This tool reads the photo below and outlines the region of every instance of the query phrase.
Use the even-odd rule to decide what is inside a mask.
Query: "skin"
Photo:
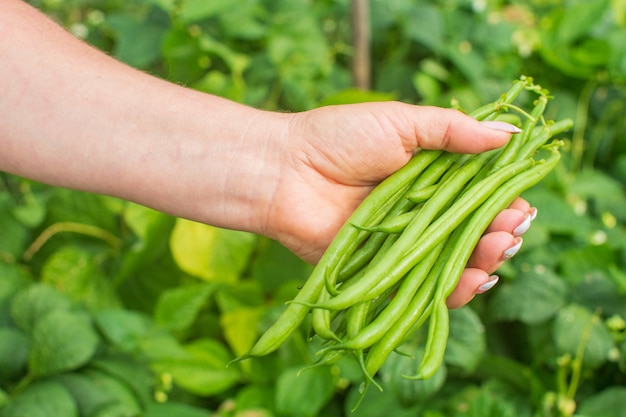
[[[53,185],[109,195],[133,201],[173,215],[221,227],[253,232],[274,238],[308,262],[316,262],[346,219],[375,185],[401,167],[420,148],[476,153],[504,145],[511,134],[485,126],[454,110],[392,102],[337,106],[290,114],[263,111],[179,86],[130,68],[78,40],[21,0],[6,0],[0,3],[0,113],[4,116],[0,128],[0,170]],[[519,199],[496,218],[475,251],[455,292],[447,299],[450,308],[467,304],[502,262],[504,251],[517,243],[513,231],[532,210],[527,201]]]

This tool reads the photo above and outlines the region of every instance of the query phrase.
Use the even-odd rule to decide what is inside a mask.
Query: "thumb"
[[[430,106],[415,106],[407,105],[403,120],[408,123],[407,130],[403,136],[403,141],[407,150],[412,151],[419,149],[442,149],[450,152],[465,153],[477,153],[501,147],[510,139],[511,134],[520,133],[520,129],[515,126],[505,122],[495,121],[488,121],[480,122],[460,111]]]

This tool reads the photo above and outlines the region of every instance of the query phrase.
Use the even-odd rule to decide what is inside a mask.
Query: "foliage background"
[[[0,193],[0,416],[180,416],[399,416],[559,416],[618,417],[626,415],[626,143],[625,139],[626,0],[371,0],[372,56],[372,89],[366,93],[352,89],[350,4],[348,0],[40,0],[31,2],[76,35],[133,66],[169,80],[258,107],[282,111],[299,111],[331,103],[393,99],[448,107],[453,99],[469,110],[494,99],[522,74],[531,76],[555,95],[547,115],[576,119],[562,165],[548,180],[525,195],[540,211],[521,252],[499,272],[503,280],[497,289],[452,312],[452,333],[442,374],[427,382],[405,381],[400,376],[415,360],[398,355],[387,363],[378,377],[386,391],[368,390],[362,405],[352,414],[361,375],[350,361],[296,375],[314,350],[301,333],[269,357],[226,367],[229,360],[244,352],[270,323],[312,269],[279,245],[262,237],[195,224],[112,198],[46,186],[2,173]],[[408,348],[419,350],[419,334]]]

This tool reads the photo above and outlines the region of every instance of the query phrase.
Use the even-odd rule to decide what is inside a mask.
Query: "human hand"
[[[281,160],[282,171],[279,184],[275,188],[271,206],[267,216],[266,232],[304,259],[315,263],[341,227],[359,204],[378,183],[404,165],[418,149],[442,149],[453,152],[476,153],[503,146],[510,137],[507,126],[491,126],[483,124],[455,110],[415,106],[399,103],[365,103],[365,104],[325,107],[302,113],[290,115],[289,126],[284,133],[285,142]],[[476,294],[486,291],[498,281],[491,275],[502,263],[516,252],[521,244],[521,235],[528,227],[535,212],[525,200],[518,198],[512,205],[497,216],[477,246],[456,289],[448,299],[448,305],[453,308],[467,304]]]

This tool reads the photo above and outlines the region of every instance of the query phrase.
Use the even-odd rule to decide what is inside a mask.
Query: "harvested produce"
[[[375,382],[373,378],[388,357],[424,324],[428,330],[421,363],[414,373],[407,369],[407,378],[425,379],[433,376],[442,364],[449,332],[449,317],[446,299],[454,289],[479,239],[497,214],[511,204],[514,199],[546,177],[559,162],[562,142],[553,138],[572,127],[572,120],[550,121],[543,118],[550,94],[529,77],[521,77],[497,100],[470,113],[476,120],[517,120],[522,131],[501,148],[475,155],[457,154],[436,150],[421,150],[407,164],[376,187],[357,209],[335,238],[297,295],[274,324],[266,331],[248,353],[239,359],[266,355],[274,351],[310,316],[311,337],[318,337],[324,340],[316,365],[333,363],[346,354],[355,355],[364,373],[364,386]],[[527,111],[513,103],[522,94],[533,103],[533,108]]]

